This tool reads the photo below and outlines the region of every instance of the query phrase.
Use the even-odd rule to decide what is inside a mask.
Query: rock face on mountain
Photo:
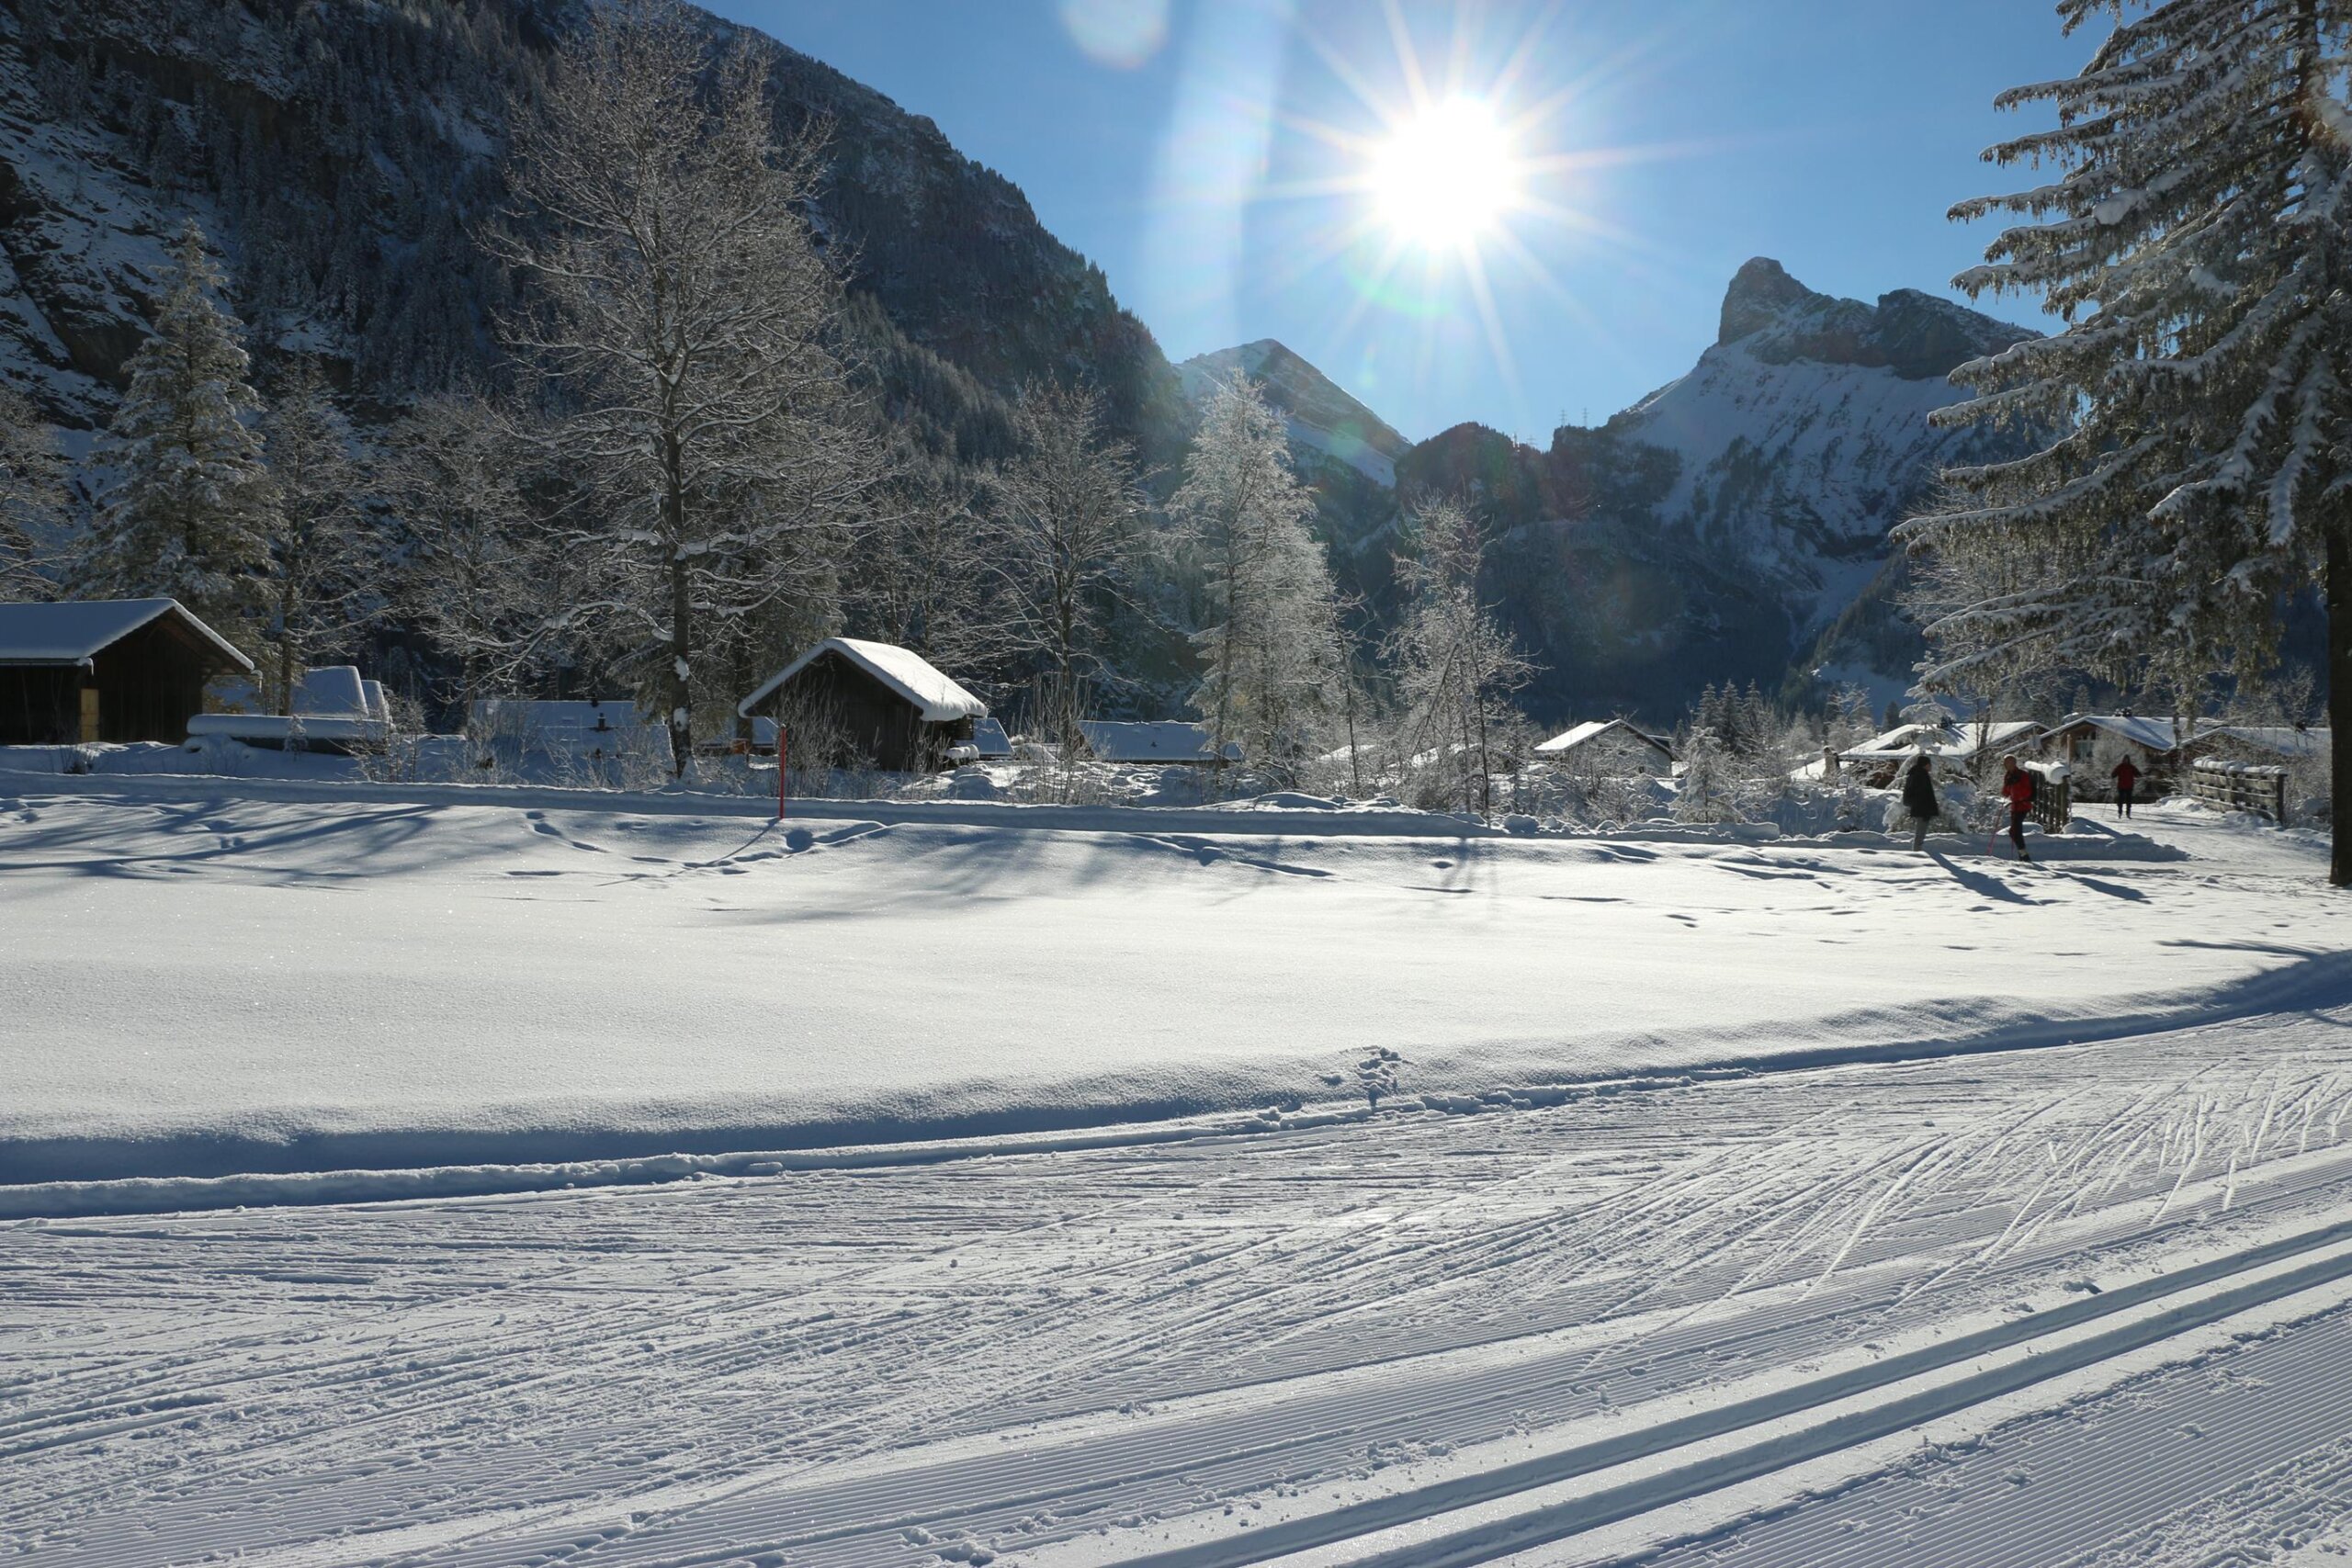
[[[1474,423],[1454,427],[1394,456],[1392,483],[1371,494],[1331,484],[1324,470],[1333,409],[1362,407],[1278,345],[1253,345],[1186,364],[1187,391],[1198,384],[1194,367],[1272,347],[1284,362],[1268,394],[1292,415],[1295,448],[1318,484],[1341,584],[1379,610],[1392,604],[1396,495],[1424,490],[1463,497],[1476,507],[1491,531],[1491,595],[1545,671],[1524,698],[1538,718],[1583,716],[1622,707],[1667,723],[1709,682],[1751,681],[1800,696],[1816,668],[1892,691],[1908,683],[1920,640],[1892,609],[1901,570],[1887,532],[1923,498],[1940,468],[2019,450],[2015,435],[1931,428],[1927,416],[1966,395],[1946,378],[1956,366],[2033,334],[1916,290],[1894,290],[1871,304],[1811,291],[1773,261],[1758,257],[1739,269],[1725,293],[1717,339],[1690,372],[1593,430],[1566,425],[1541,452]]]
[[[376,0],[348,6],[291,0],[26,0],[0,10],[0,375],[69,425],[103,424],[146,320],[166,240],[184,216],[196,215],[225,254],[257,346],[326,355],[364,399],[390,400],[416,389],[493,373],[492,318],[510,301],[476,236],[503,201],[499,167],[511,95],[535,91],[553,46],[584,14],[579,0]],[[829,177],[813,218],[838,255],[895,412],[933,421],[964,444],[986,445],[1002,410],[987,407],[1033,376],[1085,373],[1103,387],[1120,423],[1158,459],[1174,455],[1189,419],[1172,371],[1146,329],[1114,300],[1101,272],[1043,230],[1018,187],[955,151],[934,125],[809,58],[746,30],[740,39],[766,60],[782,124],[821,118],[831,126]]]
[[[1282,344],[1269,339],[1194,356],[1176,367],[1186,397],[1197,408],[1217,385],[1244,375],[1259,383],[1269,404],[1283,412],[1296,456],[1315,467],[1328,461],[1346,466],[1385,490],[1394,490],[1396,461],[1411,445],[1375,413]]]

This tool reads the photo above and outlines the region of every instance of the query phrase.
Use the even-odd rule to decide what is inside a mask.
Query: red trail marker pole
[[[776,820],[780,822],[785,818],[786,798],[786,739],[784,727],[780,723],[777,728],[778,787],[776,806]]]

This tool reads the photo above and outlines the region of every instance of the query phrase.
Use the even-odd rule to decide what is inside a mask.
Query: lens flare
[[[1454,97],[1434,103],[1396,129],[1373,152],[1365,180],[1378,219],[1393,235],[1431,253],[1472,250],[1521,199],[1521,162],[1510,135],[1488,105],[1474,97]]]

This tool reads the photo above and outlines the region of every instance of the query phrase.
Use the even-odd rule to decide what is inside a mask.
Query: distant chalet
[[[1623,718],[1580,723],[1536,745],[1532,750],[1540,759],[1573,766],[1603,776],[1670,776],[1675,761],[1672,746],[1665,739],[1637,728]]]
[[[988,716],[988,706],[919,655],[896,645],[831,637],[811,649],[738,704],[739,717],[763,716],[777,719],[783,727],[787,763],[799,766],[868,765],[886,772],[934,772],[945,764],[950,749],[972,743],[975,722]]]
[[[0,744],[26,745],[154,741],[177,744],[186,738],[189,719],[204,710],[206,687],[217,675],[253,673],[253,661],[171,598],[0,604]]]

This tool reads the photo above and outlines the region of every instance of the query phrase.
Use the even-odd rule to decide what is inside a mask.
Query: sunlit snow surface
[[[1407,1108],[1086,1149],[567,1192],[0,1223],[0,1553],[61,1562],[820,1564],[1419,1562],[1825,1563],[2326,1561],[2351,1497],[2351,1058],[2340,922],[2310,845],[2173,814],[2041,867],[1839,846],[1158,840],[1138,834],[827,827],[766,860],[753,823],[444,807],[127,805],[24,795],[0,826],[9,1135],[76,1124],[90,1137],[310,1125],[594,1138],[803,1126],[864,1091],[929,1106],[1135,1110],[1135,1085],[1319,1084],[1377,1043],[1404,1050],[1403,1092],[1477,1114]],[[1921,1021],[2024,1041],[2070,997],[2084,1018],[2160,1006],[2223,1021],[2025,1049],[1631,1087],[1550,1104],[1453,1096],[1665,1061],[1927,1037]],[[765,1032],[713,1022],[755,1007]]]

